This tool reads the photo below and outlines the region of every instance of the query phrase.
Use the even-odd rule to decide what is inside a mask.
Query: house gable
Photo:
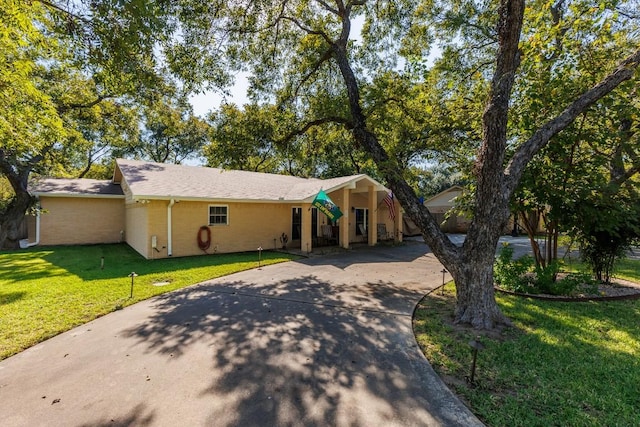
[[[445,212],[454,206],[454,199],[459,196],[463,193],[463,188],[459,186],[453,186],[445,190],[432,197],[424,202],[424,204],[430,211],[435,210]]]

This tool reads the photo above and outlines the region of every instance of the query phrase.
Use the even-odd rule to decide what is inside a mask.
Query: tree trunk
[[[472,223],[463,248],[457,248],[444,233],[426,207],[420,203],[415,193],[404,179],[396,159],[390,158],[374,134],[367,129],[366,120],[361,108],[359,87],[346,55],[346,39],[332,47],[334,57],[341,71],[347,90],[352,121],[352,130],[355,141],[369,153],[408,215],[422,231],[423,238],[438,259],[451,273],[455,280],[457,293],[456,321],[481,329],[493,329],[498,325],[510,324],[509,320],[501,313],[494,296],[493,267],[495,251],[500,234],[506,223],[509,213],[508,205],[509,195],[495,190],[502,187],[501,166],[504,154],[501,150],[506,140],[506,109],[508,101],[493,102],[486,110],[485,119],[492,127],[504,125],[505,129],[491,131],[488,136],[494,138],[494,143],[486,145],[480,155],[479,170],[483,176],[478,178],[482,182],[476,195],[479,208]],[[496,79],[500,87],[499,96],[505,90],[509,90],[514,77],[512,73],[508,79]],[[511,60],[517,63],[517,53],[513,52]]]
[[[28,183],[30,174],[34,167],[36,165],[43,160],[43,155],[37,155],[25,162],[17,162],[15,153],[0,149],[0,172],[7,178],[13,189],[15,194],[13,198],[4,211],[0,211],[0,248],[13,249],[18,247],[25,215],[35,200],[28,192]]]
[[[500,325],[511,325],[509,319],[504,316],[498,307],[495,299],[493,273],[493,258],[494,248],[489,247],[476,252],[476,256],[468,257],[462,262],[458,263],[449,270],[453,277],[456,285],[457,301],[454,316],[455,322],[461,324],[468,324],[477,329],[493,329]],[[484,256],[484,253],[490,253],[491,257]]]
[[[527,163],[552,137],[567,126],[583,111],[622,82],[631,78],[640,60],[640,50],[628,58],[598,85],[573,102],[562,114],[544,126],[519,148],[504,169],[507,138],[509,104],[513,83],[520,59],[518,47],[524,13],[524,0],[501,0],[498,27],[499,46],[496,58],[496,67],[487,104],[483,116],[483,142],[476,157],[475,176],[477,180],[474,218],[462,248],[455,247],[439,227],[438,223],[420,202],[403,177],[397,159],[390,158],[375,134],[367,128],[367,121],[362,109],[358,82],[351,67],[347,53],[350,27],[350,7],[340,9],[343,27],[340,38],[330,43],[331,54],[337,63],[344,81],[351,115],[350,127],[357,145],[368,152],[409,216],[421,230],[424,239],[440,262],[450,271],[456,282],[457,295],[456,322],[470,324],[477,328],[492,329],[497,325],[511,323],[500,311],[494,298],[493,265],[497,242],[509,216],[509,200],[515,191]]]
[[[501,325],[510,325],[511,323],[501,312],[495,299],[493,269],[497,244],[510,216],[509,205],[509,199],[496,192],[488,198],[480,199],[482,193],[476,192],[476,203],[481,209],[476,208],[476,214],[468,230],[466,238],[458,258],[454,264],[445,266],[451,273],[456,283],[457,301],[455,312],[455,322],[465,324],[469,324],[478,329],[493,329]]]
[[[530,212],[520,211],[521,218],[524,229],[529,239],[533,256],[537,266],[545,266],[545,261],[540,249],[540,245],[538,243],[536,239],[536,234],[538,230],[538,226],[540,219],[540,213],[531,211]]]
[[[0,249],[15,249],[19,247],[19,240],[23,237],[21,234],[25,218],[25,214],[32,204],[33,198],[27,193],[23,193],[15,196],[5,211],[0,216]]]

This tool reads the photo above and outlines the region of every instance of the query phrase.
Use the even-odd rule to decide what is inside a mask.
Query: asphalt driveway
[[[58,336],[0,363],[0,425],[7,426],[425,426],[482,425],[450,392],[424,359],[414,340],[411,325],[412,310],[424,294],[442,283],[441,265],[422,243],[410,242],[403,246],[368,248],[261,268],[221,278],[148,300],[106,316]]]

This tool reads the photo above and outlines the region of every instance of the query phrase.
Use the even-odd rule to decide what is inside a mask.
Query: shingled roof
[[[165,164],[133,160],[117,159],[113,180],[42,178],[33,181],[30,185],[31,194],[38,195],[69,197],[124,197],[123,188],[127,188],[133,199],[158,199],[259,201],[310,202],[321,189],[330,192],[346,187],[352,189],[363,183],[375,185],[378,191],[385,191],[384,187],[368,176],[363,174],[327,179],[304,178],[284,175],[170,164]]]
[[[229,170],[205,167],[155,163],[133,160],[117,159],[113,182],[121,183],[129,189],[133,198],[140,199],[167,199],[172,198],[184,200],[229,200],[252,201],[311,201],[321,189],[330,192],[346,186],[354,189],[357,182],[364,180],[374,185],[381,191],[384,187],[368,176],[361,174],[324,180],[245,171]]]
[[[32,194],[36,195],[45,194],[49,196],[82,197],[125,197],[120,185],[114,183],[110,180],[78,179],[50,178],[40,178],[31,182],[29,190]]]

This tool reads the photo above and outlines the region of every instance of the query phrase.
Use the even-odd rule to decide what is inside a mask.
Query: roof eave
[[[281,199],[256,199],[215,197],[217,198],[203,197],[165,196],[150,195],[134,195],[131,199],[132,202],[143,201],[141,200],[156,201],[169,201],[171,200],[183,202],[194,202],[217,203],[282,203],[286,204],[297,203],[304,203],[304,200],[298,200],[279,198]]]
[[[342,189],[347,188],[352,190],[357,188],[357,183],[363,179],[371,182],[374,186],[376,191],[383,191],[385,192],[389,190],[374,179],[365,174],[363,174],[354,176],[351,180],[340,184],[323,190],[327,193],[333,192]],[[317,194],[316,193],[309,196],[302,200],[303,202],[311,203],[315,198]]]
[[[45,192],[33,192],[32,195],[36,197],[47,197],[64,198],[62,197],[71,198],[95,198],[118,199],[124,199],[126,195],[108,194],[85,194],[67,193]]]

